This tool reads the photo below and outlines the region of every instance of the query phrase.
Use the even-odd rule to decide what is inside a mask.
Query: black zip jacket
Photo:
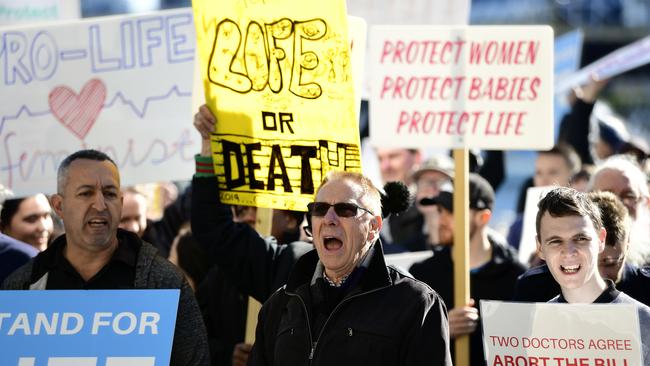
[[[316,296],[315,286],[322,285],[322,277],[312,281],[318,262],[317,251],[309,252],[299,259],[291,273],[286,286],[277,291],[264,305],[260,313],[256,334],[256,341],[247,365],[273,365],[282,366],[305,365],[337,365],[409,366],[418,365],[451,366],[446,308],[437,293],[425,284],[385,264],[381,244],[377,242],[369,255],[369,264],[358,280],[331,309],[315,331],[312,319],[318,319],[316,312],[325,307],[322,297]]]
[[[206,251],[211,264],[216,264],[229,277],[233,280],[235,285],[242,294],[250,296],[263,303],[279,288],[285,284],[292,266],[301,255],[313,249],[311,244],[303,242],[294,242],[287,245],[278,244],[274,237],[263,238],[248,224],[234,222],[230,206],[221,203],[219,199],[218,181],[216,177],[194,177],[192,183],[192,206],[191,223],[193,235]]]
[[[191,288],[180,271],[171,263],[159,255],[157,250],[151,244],[144,242],[136,235],[118,228],[117,233],[118,240],[130,246],[139,246],[135,268],[135,276],[132,288],[139,289],[181,289],[175,326],[170,366],[206,366],[210,365],[206,333],[199,309]],[[66,235],[61,235],[44,251],[17,270],[2,283],[2,290],[25,290],[29,289],[42,290],[47,289],[47,267],[41,264],[49,261],[55,254],[59,246],[66,244]]]
[[[205,249],[212,267],[203,283],[199,285],[196,294],[207,329],[211,355],[212,365],[231,365],[234,345],[244,341],[248,295],[263,303],[279,288],[285,284],[291,269],[298,258],[314,248],[311,244],[303,242],[294,242],[290,244],[279,244],[273,237],[263,238],[246,223],[234,223],[230,206],[221,203],[219,199],[218,181],[215,175],[211,177],[194,177],[192,184],[192,208],[191,222],[194,237]]]

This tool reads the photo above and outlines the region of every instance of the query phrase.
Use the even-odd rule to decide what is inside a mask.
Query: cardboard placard
[[[212,139],[213,160],[220,187],[221,201],[225,203],[305,211],[325,173],[331,170],[361,171],[358,128],[345,2],[341,0],[327,2],[272,0],[257,2],[207,1],[194,1],[198,45],[207,103],[218,118],[217,130]]]
[[[373,145],[388,147],[429,147],[502,149],[549,149],[553,143],[553,30],[546,26],[467,26],[449,27],[421,26],[380,26],[371,28],[370,37],[372,83],[370,109],[370,134]]]
[[[0,356],[0,364],[7,366],[33,366],[37,365],[60,366],[169,366],[180,290],[63,290],[59,291],[0,291],[0,342],[2,349]]]
[[[631,304],[595,304],[511,303],[495,301],[481,301],[481,315],[483,326],[483,339],[486,359],[489,366],[521,365],[530,366],[567,366],[571,365],[584,366],[623,366],[642,365],[642,350],[637,309]]]
[[[41,26],[0,29],[0,49],[4,50],[0,59],[0,135],[0,184],[12,189],[17,196],[39,192],[52,193],[56,188],[56,171],[59,164],[69,153],[85,148],[93,148],[105,152],[114,159],[120,169],[122,185],[170,180],[187,180],[193,173],[193,155],[201,141],[192,128],[192,78],[195,42],[191,9],[178,9],[136,16],[117,16]]]

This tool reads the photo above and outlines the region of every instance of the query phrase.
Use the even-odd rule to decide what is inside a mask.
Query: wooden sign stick
[[[454,189],[453,197],[454,233],[454,241],[452,250],[454,289],[454,301],[455,307],[461,307],[468,303],[470,299],[469,256],[469,230],[468,226],[469,212],[468,178],[469,174],[469,162],[467,149],[454,149],[453,153],[455,164]],[[470,351],[469,344],[469,336],[465,335],[456,338],[455,343],[455,366],[469,366],[469,355]]]
[[[248,296],[248,305],[245,336],[245,343],[253,345],[255,339],[255,333],[259,312],[261,309],[262,304],[252,297]],[[267,208],[257,208],[256,221],[255,228],[261,236],[266,237],[271,235],[273,209]]]

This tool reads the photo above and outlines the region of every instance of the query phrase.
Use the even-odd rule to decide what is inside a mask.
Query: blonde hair
[[[330,171],[323,180],[316,193],[317,196],[321,189],[321,188],[331,181],[346,180],[353,182],[361,188],[362,192],[361,200],[368,206],[367,208],[377,216],[382,216],[381,194],[369,178],[365,177],[363,174],[355,172],[337,171]]]

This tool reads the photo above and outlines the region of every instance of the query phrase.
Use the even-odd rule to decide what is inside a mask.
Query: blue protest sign
[[[45,291],[0,291],[0,365],[7,366],[169,366],[179,295],[179,290],[118,290],[68,291],[49,290]]]
[[[568,77],[578,69],[580,65],[584,35],[581,30],[574,30],[556,38],[555,40],[554,49],[555,60],[554,64],[554,77],[557,83]],[[559,133],[560,122],[563,116],[570,110],[570,106],[567,97],[566,93],[556,93],[555,98],[554,118],[555,122],[556,140]]]

